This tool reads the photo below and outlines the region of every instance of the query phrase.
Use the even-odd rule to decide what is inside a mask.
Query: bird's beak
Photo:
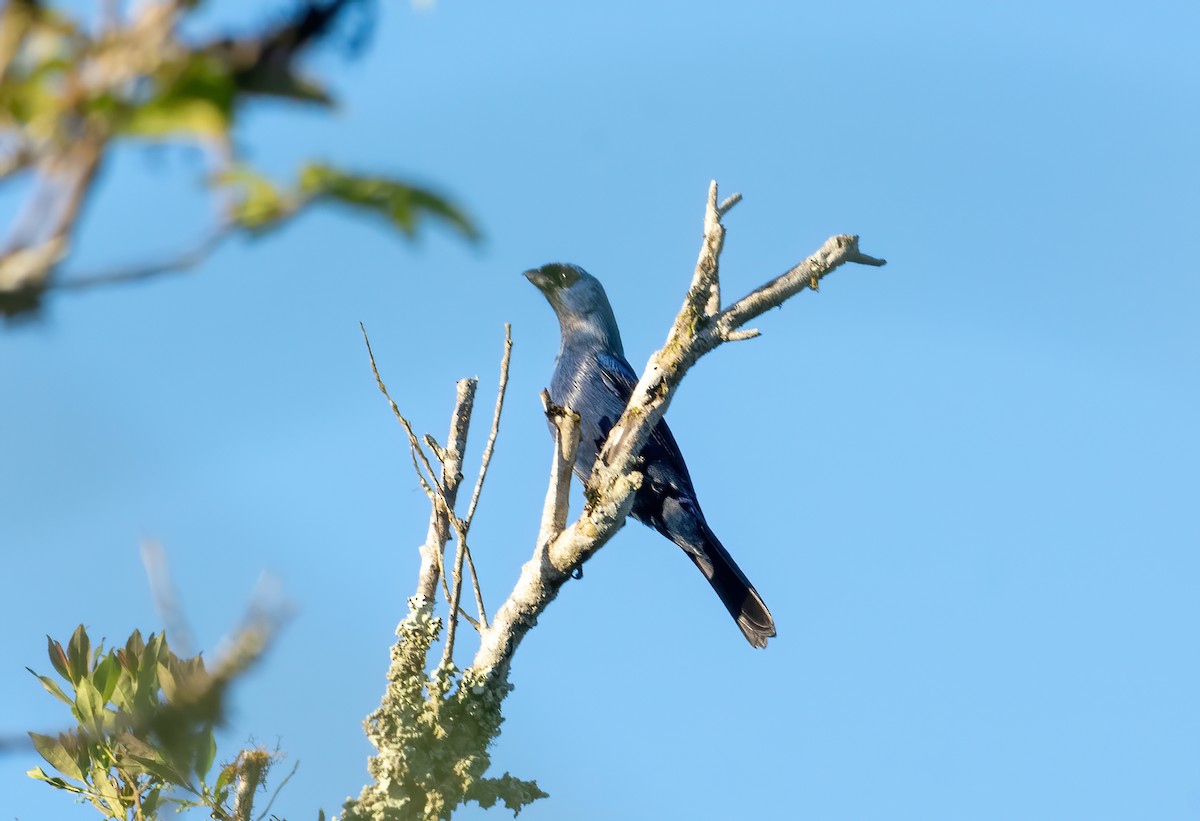
[[[550,280],[548,276],[539,269],[531,269],[524,272],[524,276],[536,287],[544,293],[549,293]]]

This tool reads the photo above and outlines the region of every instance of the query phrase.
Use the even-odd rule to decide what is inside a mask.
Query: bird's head
[[[523,273],[546,297],[559,319],[564,341],[573,337],[597,337],[610,348],[621,349],[619,333],[613,312],[603,287],[597,279],[578,266],[565,263],[550,263]]]

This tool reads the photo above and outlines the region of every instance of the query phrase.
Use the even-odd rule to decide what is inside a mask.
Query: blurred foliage
[[[208,781],[217,753],[214,731],[221,718],[225,681],[208,673],[201,657],[181,658],[172,652],[163,634],[152,634],[147,641],[135,630],[123,647],[106,650],[102,644],[93,648],[84,626],[79,625],[66,646],[48,637],[50,663],[65,684],[30,670],[50,694],[69,706],[77,726],[54,736],[30,733],[34,746],[58,775],[52,775],[37,766],[27,774],[91,803],[106,818],[154,819],[163,811],[202,807],[215,819],[234,819],[230,804],[239,769],[237,761],[220,768],[214,780]]]
[[[277,227],[307,206],[325,202],[347,205],[362,213],[376,215],[408,237],[415,237],[419,222],[426,217],[439,219],[468,239],[478,239],[476,227],[464,213],[432,192],[390,178],[354,174],[327,165],[311,163],[300,170],[298,184],[285,191],[252,168],[244,166],[231,169],[220,180],[234,191],[230,214],[235,223],[258,235]]]
[[[191,144],[202,148],[216,166],[206,184],[225,214],[217,230],[222,237],[242,230],[256,236],[294,217],[309,205],[336,201],[381,218],[405,237],[413,237],[425,217],[440,221],[470,240],[478,234],[464,213],[436,193],[382,175],[349,173],[328,165],[309,164],[300,170],[294,190],[281,192],[248,164],[233,134],[242,108],[266,97],[330,109],[334,98],[321,82],[301,72],[299,62],[309,48],[333,38],[340,22],[354,7],[363,13],[354,43],[360,45],[371,24],[368,0],[306,0],[286,16],[252,35],[191,42],[180,33],[188,17],[203,5],[202,0],[158,0],[141,4],[136,11],[93,27],[33,0],[11,0],[0,12],[0,183],[20,179],[29,182],[24,210],[0,247],[0,315],[14,316],[36,310],[46,292],[57,286],[78,287],[79,282],[58,282],[54,274],[69,252],[82,208],[111,149],[132,140]],[[163,273],[186,266],[166,263],[149,273]]]

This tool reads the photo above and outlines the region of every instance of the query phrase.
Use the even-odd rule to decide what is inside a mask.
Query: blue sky
[[[457,378],[478,374],[489,406],[506,321],[515,342],[507,416],[474,536],[487,603],[498,605],[533,547],[551,449],[536,395],[547,382],[558,337],[551,310],[519,272],[552,259],[579,263],[605,282],[635,368],[663,341],[694,265],[708,180],[747,197],[729,217],[723,288],[731,299],[784,270],[834,233],[857,233],[886,269],[846,268],[758,323],[764,338],[718,350],[691,372],[669,413],[711,523],[771,607],[780,632],[766,652],[751,651],[690,562],[653,532],[631,523],[565,590],[520,650],[495,768],[536,779],[551,795],[522,818],[1180,819],[1200,816],[1199,528],[1195,517],[1199,330],[1194,232],[1199,210],[1196,8],[1187,3],[693,3],[440,3],[430,11],[388,3],[368,54],[356,63],[322,56],[343,104],[334,118],[271,104],[248,115],[238,136],[262,166],[281,177],[312,156],[437,185],[477,217],[487,238],[474,248],[435,228],[414,246],[340,211],[319,211],[260,241],[230,244],[192,275],[55,299],[39,323],[5,330],[0,348],[0,538],[8,584],[0,605],[0,692],[6,733],[60,727],[64,715],[22,667],[45,669],[44,634],[65,638],[79,621],[111,639],[160,628],[138,556],[143,537],[163,542],[199,645],[211,649],[238,620],[262,572],[276,577],[298,612],[269,657],[240,687],[222,754],[251,738],[284,749],[301,767],[272,810],[293,821],[336,810],[366,779],[362,718],[378,704],[393,630],[410,592],[428,514],[398,428],[372,382],[357,324],[368,326],[385,380],[420,429],[444,435]],[[74,267],[90,269],[168,252],[200,234],[209,208],[199,197],[200,158],[179,149],[121,153],[90,207]],[[0,777],[3,812],[22,821],[90,815],[22,774],[37,758],[6,755]],[[260,21],[277,5],[223,3],[210,16],[216,21]]]

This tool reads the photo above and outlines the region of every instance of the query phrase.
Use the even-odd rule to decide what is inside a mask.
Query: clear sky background
[[[707,181],[747,198],[729,217],[723,292],[732,299],[786,269],[836,233],[856,233],[887,268],[846,267],[758,323],[764,338],[718,350],[692,371],[668,413],[711,523],[772,608],[780,634],[765,653],[752,650],[682,552],[633,522],[569,585],[519,651],[494,770],[537,779],[552,797],[528,808],[526,819],[1192,819],[1200,817],[1200,527],[1197,523],[1198,285],[1200,12],[1187,2],[553,3],[387,3],[365,58],[319,57],[343,103],[332,119],[274,103],[248,116],[239,135],[260,164],[283,179],[310,156],[437,185],[476,216],[487,237],[477,248],[435,229],[415,245],[341,211],[317,211],[262,241],[229,244],[196,272],[145,285],[54,298],[38,323],[3,330],[0,346],[1,725],[4,734],[63,727],[66,714],[23,668],[47,670],[44,633],[65,639],[79,621],[112,640],[161,628],[138,557],[141,538],[163,542],[199,645],[210,650],[237,624],[262,573],[276,577],[297,612],[267,660],[239,687],[221,755],[250,739],[283,749],[301,767],[271,811],[294,821],[336,810],[367,778],[362,718],[379,703],[393,630],[411,592],[428,514],[398,426],[374,386],[357,324],[367,324],[385,380],[418,428],[444,436],[457,378],[479,374],[481,405],[489,407],[508,321],[515,341],[507,416],[473,539],[489,607],[499,605],[533,548],[551,447],[536,395],[547,382],[559,334],[551,310],[519,272],[551,260],[578,262],[605,282],[636,369],[663,340],[696,261]],[[121,153],[91,205],[73,269],[80,271],[169,253],[203,232],[202,159],[178,148]],[[27,821],[95,816],[22,773],[40,761],[33,752],[0,757],[0,815]],[[278,4],[226,2],[208,16],[217,27],[264,20]]]

